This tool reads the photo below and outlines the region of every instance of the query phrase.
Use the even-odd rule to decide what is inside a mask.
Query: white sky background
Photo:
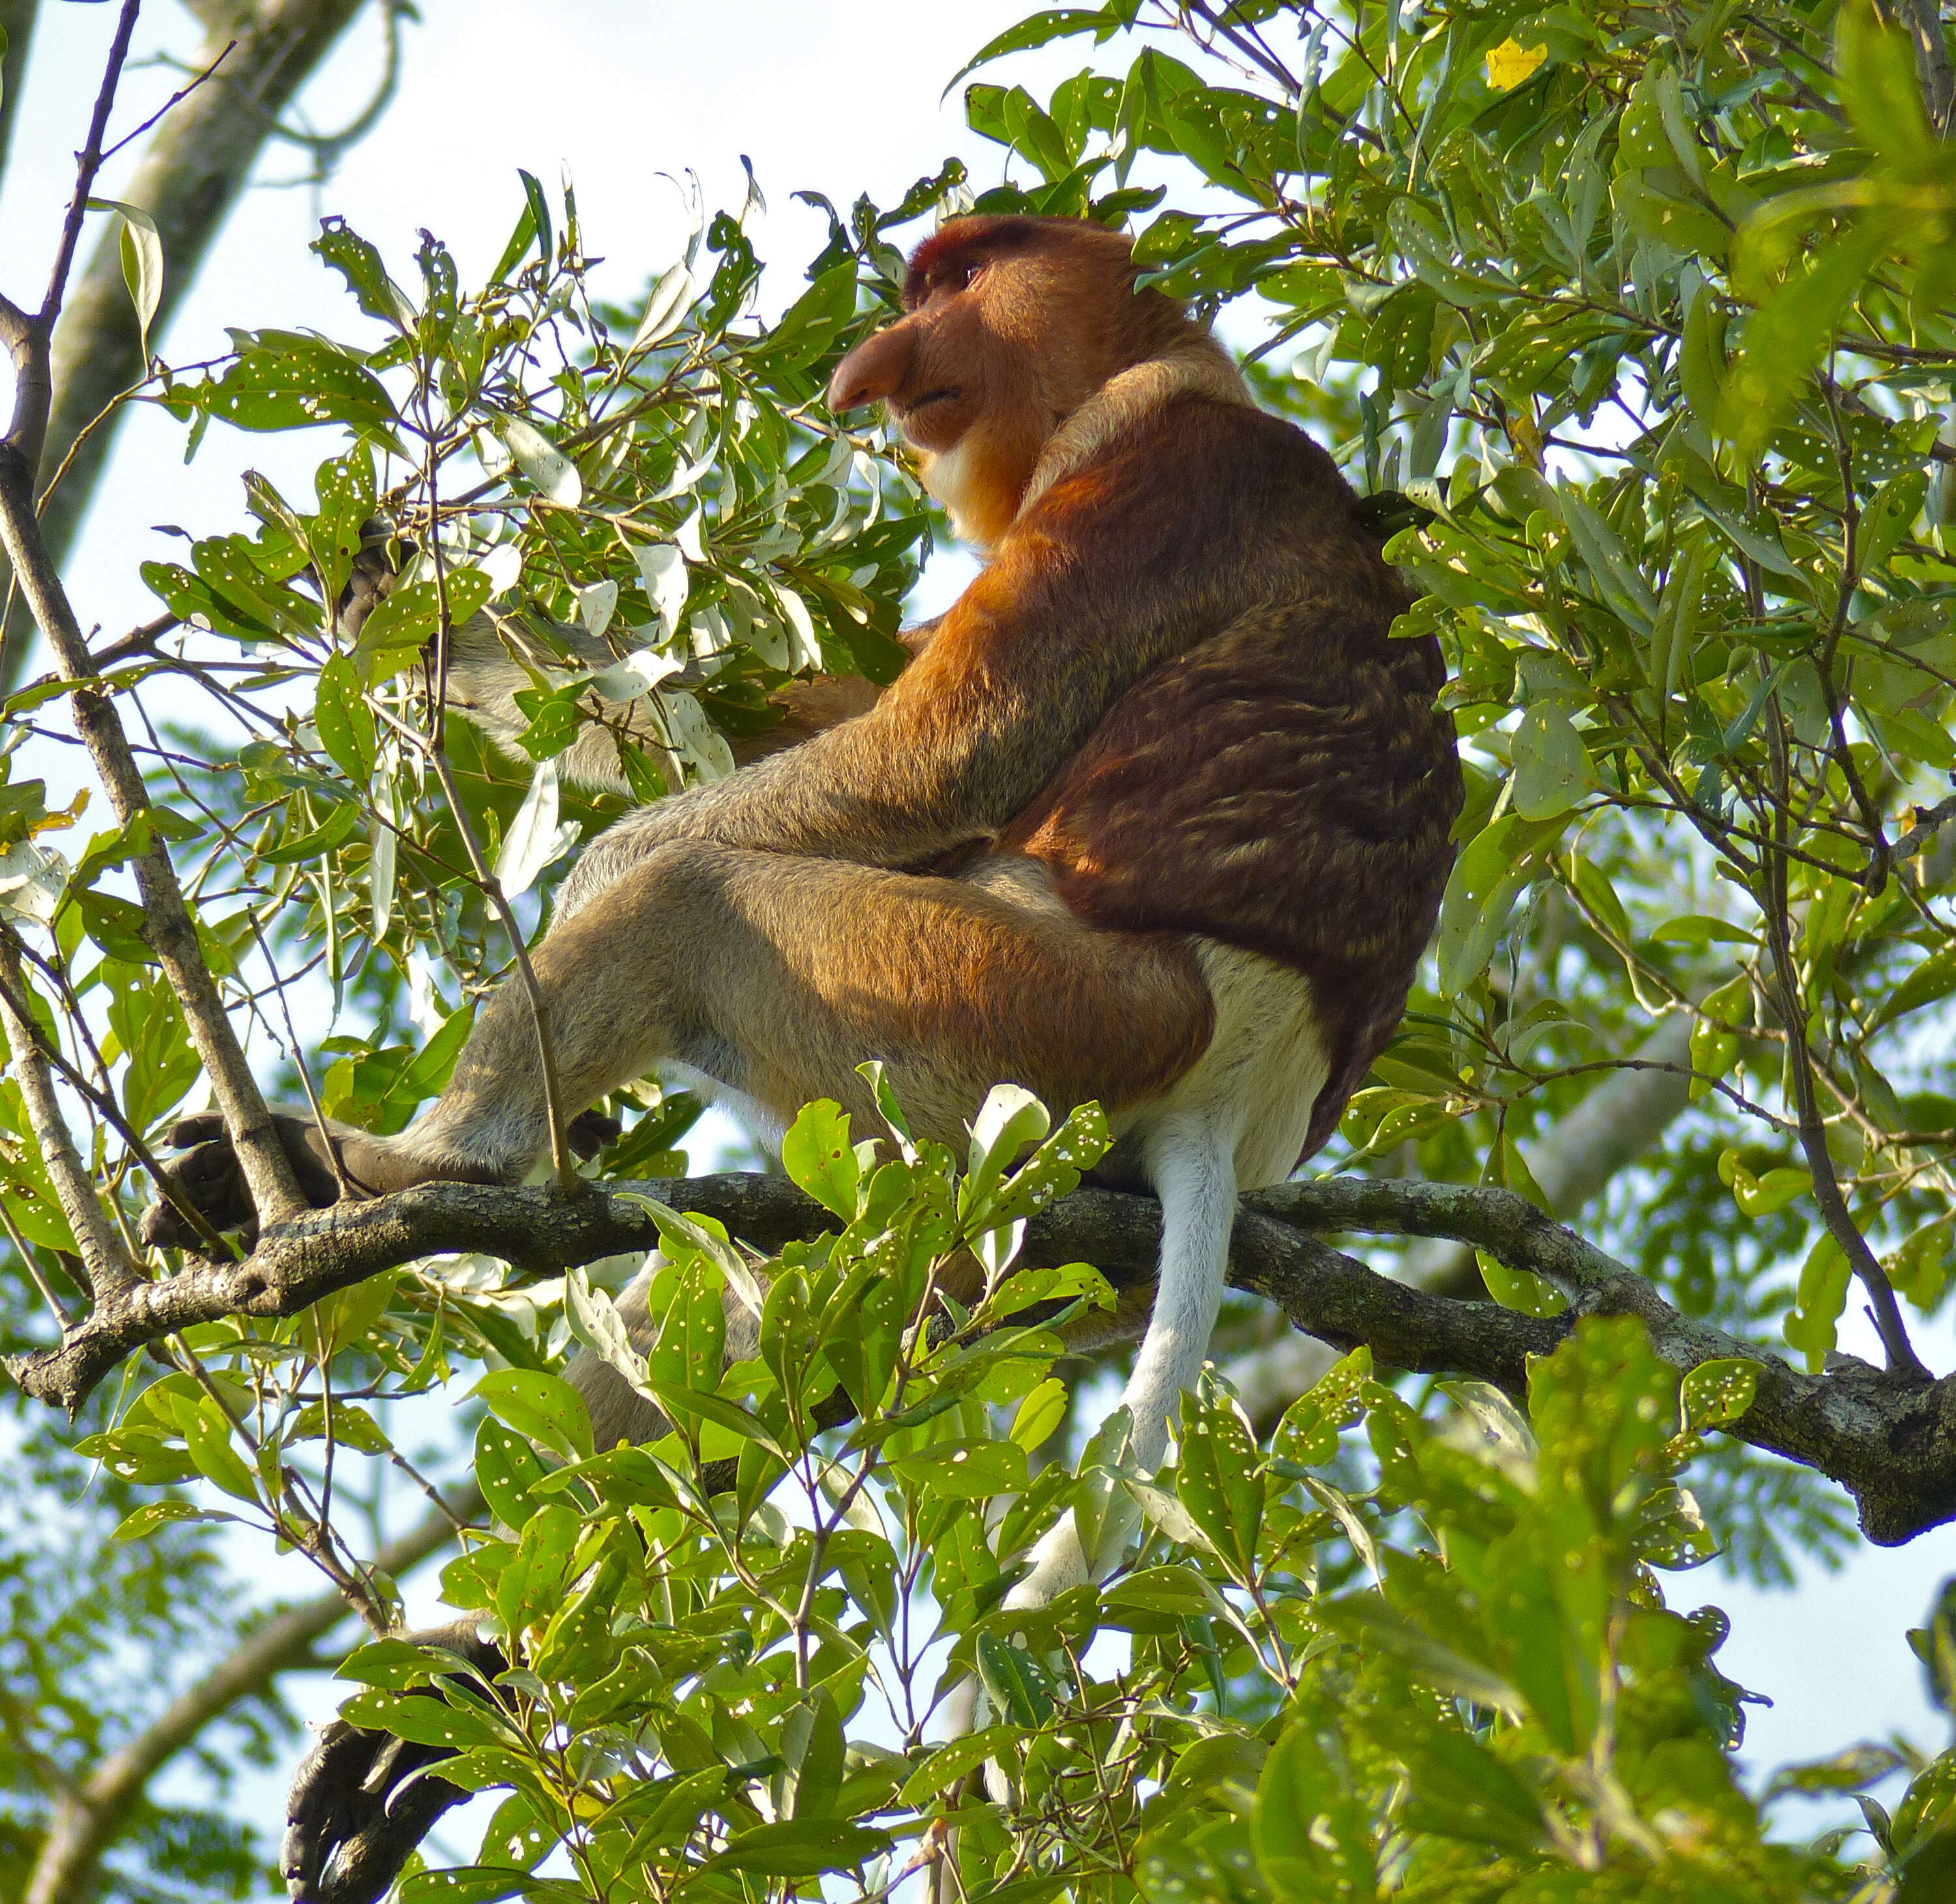
[[[588,249],[607,260],[601,288],[626,299],[675,255],[686,231],[678,192],[658,174],[698,173],[708,208],[740,204],[749,154],[771,210],[751,231],[769,272],[761,297],[770,312],[793,298],[827,230],[822,213],[792,200],[796,189],[824,191],[843,209],[863,190],[885,206],[953,151],[967,158],[980,188],[996,178],[1003,154],[965,129],[957,102],[937,102],[945,81],[982,43],[1033,8],[1030,0],[423,0],[426,23],[409,27],[397,100],[323,190],[268,188],[304,172],[302,154],[273,146],[163,345],[172,361],[189,362],[225,350],[224,326],[308,327],[358,339],[368,329],[339,281],[306,250],[320,211],[342,214],[402,273],[424,225],[455,251],[466,285],[494,262],[521,208],[517,166],[534,172],[553,195],[566,168],[576,183]],[[1777,1704],[1753,1713],[1748,1761],[1764,1767],[1901,1729],[1930,1751],[1947,1742],[1902,1638],[1956,1562],[1956,1530],[1945,1528],[1897,1553],[1863,1552],[1840,1576],[1810,1575],[1797,1594],[1759,1594],[1709,1571],[1672,1584],[1674,1604],[1715,1600],[1733,1615],[1735,1631],[1721,1665]],[[298,501],[335,433],[254,437],[214,424],[194,465],[181,465],[182,430],[166,415],[140,409],[129,419],[68,575],[80,618],[112,638],[157,612],[136,572],[142,560],[180,559],[182,546],[151,525],[175,522],[202,534],[240,525],[241,470],[260,466]],[[117,8],[57,3],[43,8],[0,209],[0,285],[19,302],[36,301]],[[361,20],[303,102],[311,125],[329,131],[358,113],[380,65],[378,15]],[[1082,41],[1018,58],[999,71],[1039,93],[1090,56]],[[189,55],[198,37],[188,14],[153,0],[136,50]],[[153,67],[125,80],[115,126],[135,125],[180,82]],[[31,770],[49,779],[51,805],[86,782],[73,758],[43,748]],[[321,1679],[294,1688],[308,1715],[330,1711],[345,1689]],[[282,1771],[245,1789],[269,1827]],[[925,586],[935,604],[968,568],[942,560]],[[315,1578],[295,1564],[279,1590],[316,1591]],[[1927,1351],[1944,1367],[1956,1354],[1945,1328]],[[241,1558],[267,1578],[262,1543]],[[112,172],[98,191],[115,197],[121,180]]]

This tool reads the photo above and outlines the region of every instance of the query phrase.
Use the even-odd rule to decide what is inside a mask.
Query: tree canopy
[[[313,247],[349,298],[334,336],[235,332],[222,361],[153,367],[141,392],[185,427],[317,432],[311,497],[249,480],[242,525],[144,568],[156,618],[121,638],[84,638],[38,515],[61,271],[46,304],[0,283],[17,412],[0,448],[0,538],[49,671],[12,694],[0,743],[0,1281],[21,1418],[53,1471],[98,1463],[124,1515],[85,1619],[45,1616],[46,1561],[24,1546],[8,1641],[0,1863],[41,1904],[170,1880],[244,1887],[249,1861],[210,1817],[132,1812],[150,1874],[103,1866],[118,1806],[242,1698],[260,1698],[350,1610],[387,1634],[396,1572],[460,1534],[442,1590],[510,1650],[506,1672],[378,1637],[346,1659],[350,1718],[452,1749],[441,1776],[499,1797],[472,1862],[411,1866],[403,1899],[880,1897],[1926,1904],[1956,1885],[1956,1758],[1847,1740],[1765,1789],[1740,1780],[1746,1691],[1719,1672],[1717,1609],[1666,1575],[1728,1563],[1783,1578],[1790,1551],[1896,1543],[1956,1517],[1956,1381],[1926,1363],[1956,1246],[1956,154],[1946,35],[1927,0],[1613,6],[1122,0],[1035,14],[981,50],[961,80],[970,125],[999,148],[1002,183],[951,162],[888,208],[824,202],[829,238],[783,316],[754,317],[759,189],[738,209],[698,208],[682,255],[641,261],[647,286],[615,305],[600,293],[573,190],[513,186],[503,256],[477,286],[438,238],[390,259],[331,217]],[[559,783],[582,724],[609,724],[639,799],[730,770],[770,691],[806,671],[894,677],[902,605],[934,541],[918,488],[874,433],[829,417],[827,371],[897,304],[902,247],[960,209],[1126,223],[1145,279],[1216,316],[1260,397],[1332,446],[1437,633],[1470,783],[1433,955],[1392,1045],[1313,1176],[1245,1200],[1217,1373],[1189,1399],[1171,1467],[1128,1464],[1055,1329],[1151,1274],[1156,1214],[1147,1199],[1078,1187],[1106,1142],[1094,1107],[1038,1106],[1004,1081],[964,1156],[813,1105],[788,1133],[779,1175],[689,1176],[692,1094],[651,1079],[612,1099],[624,1127],[585,1175],[532,1190],[443,1185],[307,1214],[263,1123],[260,1086],[371,1130],[400,1129],[444,1080],[575,849],[622,809]],[[78,1693],[113,1645],[167,1645],[219,1519],[307,1555],[323,1598],[240,1638],[172,1731],[118,1739]],[[487,604],[611,646],[604,670],[542,665],[520,697],[527,766],[495,758],[443,705],[445,630]],[[207,1082],[250,1177],[261,1222],[248,1247],[146,1250],[135,1219],[169,1130]],[[674,1424],[645,1448],[601,1448],[559,1369],[581,1342]],[[1003,1605],[1015,1562],[1071,1510],[1108,1575],[1036,1612]],[[424,1475],[388,1424],[396,1401],[445,1389],[475,1403],[474,1445]],[[331,601],[377,512],[393,525],[402,581],[349,644]],[[108,809],[47,811],[35,746],[78,739]],[[1865,1829],[1809,1840],[1774,1806],[1787,1792],[1860,1792]],[[656,1346],[624,1343],[613,1295],[656,1247]],[[169,247],[133,216],[118,243],[140,332]],[[1087,65],[1042,99],[1008,82],[1013,54],[1082,42]],[[1940,1701],[1956,1675],[1956,1597],[1910,1636]],[[722,1371],[722,1297],[750,1297],[761,1352]],[[437,1499],[425,1527],[365,1511],[403,1470]],[[938,1272],[968,1248],[988,1273],[968,1310]],[[89,135],[72,222],[91,190],[114,74]],[[617,711],[641,705],[663,743],[642,747]]]

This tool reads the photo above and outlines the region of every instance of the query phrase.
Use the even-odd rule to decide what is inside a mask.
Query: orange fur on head
[[[1174,301],[1153,291],[1136,292],[1131,242],[1123,235],[1075,220],[982,216],[951,221],[920,247],[912,259],[903,294],[907,315],[859,344],[837,368],[829,388],[830,407],[839,412],[880,399],[919,457],[923,486],[948,508],[959,535],[983,548],[995,542],[1013,519],[1040,452],[1062,422],[1115,374],[1200,333]]]

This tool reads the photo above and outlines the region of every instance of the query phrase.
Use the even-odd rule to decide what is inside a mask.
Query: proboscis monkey
[[[1097,1098],[1118,1139],[1100,1178],[1155,1190],[1165,1223],[1158,1291],[1125,1401],[1140,1465],[1161,1459],[1176,1400],[1199,1373],[1219,1300],[1238,1190],[1281,1180],[1319,1147],[1398,1021],[1446,881],[1462,787],[1435,641],[1390,636],[1408,600],[1330,457],[1294,426],[1258,410],[1226,352],[1169,298],[1140,289],[1128,240],[1086,222],[1008,216],[948,222],[912,259],[900,319],[857,345],[834,373],[828,400],[838,414],[879,402],[918,455],[922,481],[987,563],[879,698],[816,683],[791,695],[788,741],[721,781],[636,809],[594,842],[566,881],[533,965],[547,1001],[561,1089],[574,1109],[663,1063],[684,1064],[778,1121],[817,1095],[870,1114],[857,1064],[879,1058],[920,1133],[954,1142],[995,1080],[1014,1080],[1058,1109]],[[375,1193],[433,1179],[517,1181],[546,1151],[548,1134],[528,1005],[513,985],[491,999],[439,1102],[397,1136],[336,1131],[345,1176]],[[451,672],[462,701],[494,736],[522,727],[509,695],[528,679],[481,623],[459,635]],[[1035,1603],[1085,1576],[1079,1540],[1065,1521],[1040,1540],[1014,1599]],[[214,1216],[244,1215],[229,1149],[213,1140],[184,1160],[183,1184]],[[293,1872],[295,1895],[347,1904],[375,1891],[333,1887],[330,1835],[311,1827]],[[336,1188],[317,1131],[296,1119],[283,1127],[325,1201]],[[570,767],[601,777],[610,742],[581,741]],[[603,1431],[615,1423],[604,1376],[583,1371]],[[166,1209],[151,1234],[179,1240]]]

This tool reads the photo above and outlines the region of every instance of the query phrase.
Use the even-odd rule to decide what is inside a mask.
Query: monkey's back
[[[1227,430],[1240,441],[1229,480],[1242,488],[1224,505],[1238,526],[1247,512],[1270,539],[1267,598],[1144,677],[1115,703],[1081,751],[998,843],[1045,862],[1071,910],[1109,930],[1195,934],[1267,957],[1309,979],[1331,1071],[1313,1117],[1305,1154],[1318,1147],[1397,1022],[1434,922],[1455,851],[1449,836],[1463,794],[1452,719],[1434,705],[1445,669],[1432,637],[1393,640],[1387,630],[1408,597],[1355,515],[1355,500],[1321,450],[1292,427],[1263,414],[1206,405],[1203,427]],[[1218,505],[1199,496],[1190,505],[1198,516]]]

